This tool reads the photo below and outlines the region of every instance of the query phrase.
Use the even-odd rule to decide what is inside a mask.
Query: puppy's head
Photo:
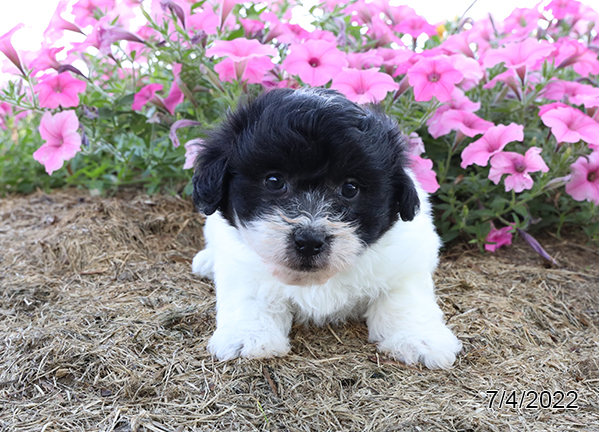
[[[405,170],[407,159],[400,133],[394,121],[376,109],[357,106],[335,91],[321,89],[307,90],[280,89],[264,93],[255,100],[242,106],[209,135],[196,162],[193,199],[197,207],[208,215],[218,210],[231,225],[237,228],[245,242],[260,255],[274,277],[287,284],[296,285],[322,284],[338,272],[352,265],[365,248],[377,241],[400,218],[405,221],[411,221],[420,206],[415,186]]]

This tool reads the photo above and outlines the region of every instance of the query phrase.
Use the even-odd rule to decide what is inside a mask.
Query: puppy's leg
[[[214,261],[213,250],[207,247],[206,249],[199,251],[195,256],[192,262],[192,272],[201,276],[214,280]]]
[[[428,272],[412,274],[398,282],[387,294],[380,297],[367,309],[366,316],[369,329],[370,340],[377,342],[380,350],[407,364],[413,364],[420,361],[430,368],[448,368],[454,363],[456,355],[461,349],[461,343],[446,326],[443,321],[442,312],[436,302],[432,277]]]
[[[220,360],[227,360],[238,357],[257,358],[280,356],[287,354],[290,348],[288,335],[292,324],[292,314],[284,300],[267,289],[261,290],[251,284],[257,281],[232,269],[223,276],[218,271],[216,280],[217,304],[217,328],[208,345],[208,350]]]

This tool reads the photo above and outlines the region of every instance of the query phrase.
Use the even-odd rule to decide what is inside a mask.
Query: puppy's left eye
[[[275,191],[279,191],[285,188],[286,184],[284,179],[281,175],[277,174],[271,174],[266,177],[265,182],[266,187],[270,190]]]
[[[341,188],[341,195],[346,198],[349,199],[353,198],[358,194],[359,190],[358,186],[354,183],[350,181],[347,181]]]

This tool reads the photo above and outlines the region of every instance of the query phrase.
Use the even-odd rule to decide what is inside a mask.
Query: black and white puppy
[[[214,279],[217,299],[217,328],[208,345],[210,352],[221,360],[243,357],[268,357],[285,355],[290,348],[288,335],[294,318],[300,322],[311,320],[319,324],[351,318],[366,318],[371,340],[377,342],[380,350],[408,364],[420,361],[430,368],[450,368],[462,345],[444,324],[442,313],[436,302],[432,274],[437,266],[440,241],[433,226],[427,197],[407,167],[407,158],[400,132],[395,122],[375,108],[356,105],[335,91],[321,89],[301,90],[281,89],[267,92],[236,110],[206,139],[196,163],[193,196],[196,206],[208,216],[205,228],[206,249],[199,252],[193,260],[192,272]]]

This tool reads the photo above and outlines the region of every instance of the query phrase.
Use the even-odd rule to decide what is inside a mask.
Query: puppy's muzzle
[[[303,229],[299,229],[295,231],[293,236],[294,246],[298,254],[306,258],[311,258],[320,254],[326,247],[327,241],[327,237],[322,233],[311,230]]]

